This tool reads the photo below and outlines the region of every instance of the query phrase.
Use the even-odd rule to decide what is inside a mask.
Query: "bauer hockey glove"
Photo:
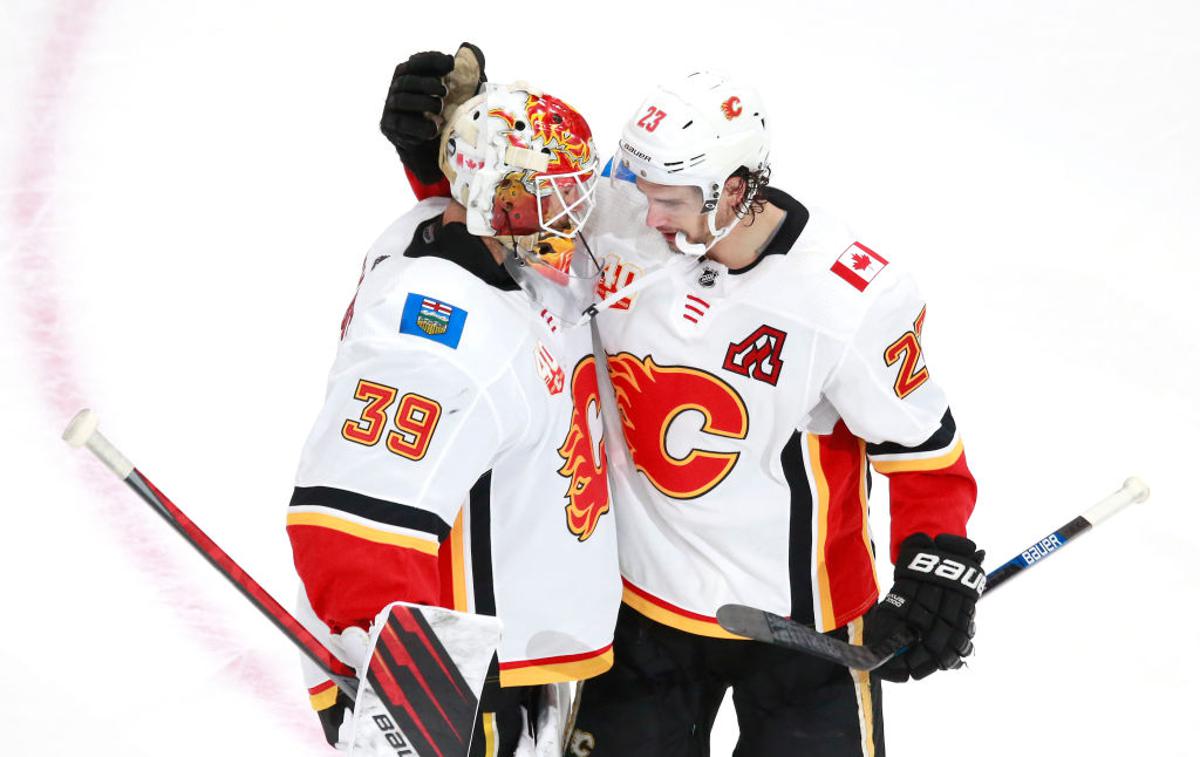
[[[923,533],[910,535],[901,543],[895,571],[895,582],[890,592],[865,618],[864,641],[868,646],[887,638],[902,627],[906,627],[917,635],[917,640],[906,650],[876,670],[883,679],[898,682],[924,678],[939,669],[960,668],[963,659],[973,651],[975,605],[984,588],[985,574],[982,568],[984,553],[968,538],[944,533],[933,539]]]
[[[475,95],[486,80],[484,55],[477,46],[464,42],[455,56],[433,51],[416,53],[396,67],[390,84],[380,125],[381,131],[397,150],[404,165],[423,183],[433,184],[443,177],[438,162],[440,131],[449,112]]]

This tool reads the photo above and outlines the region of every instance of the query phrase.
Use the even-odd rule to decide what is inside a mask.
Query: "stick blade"
[[[720,607],[716,614],[717,621],[722,628],[728,632],[756,640],[771,643],[773,639],[769,625],[766,620],[767,612],[743,605],[727,604]]]
[[[852,669],[868,671],[879,667],[905,648],[912,640],[905,635],[896,635],[872,647],[853,645],[804,625],[763,610],[742,605],[728,604],[718,609],[717,622],[726,630],[752,639],[812,655]]]

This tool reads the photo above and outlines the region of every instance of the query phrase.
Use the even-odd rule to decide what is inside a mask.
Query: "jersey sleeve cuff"
[[[963,455],[963,445],[950,409],[947,408],[936,430],[923,442],[912,447],[890,442],[867,445],[867,455],[875,471],[886,476],[895,473],[931,471],[945,469],[955,465]]]

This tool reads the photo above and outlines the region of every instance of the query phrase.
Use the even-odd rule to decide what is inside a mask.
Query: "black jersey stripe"
[[[470,490],[468,505],[469,509],[469,517],[472,584],[474,599],[474,612],[484,615],[496,616],[496,607],[493,577],[492,546],[490,527],[490,507],[492,472],[490,469],[482,475]]]
[[[789,576],[792,602],[791,607],[791,618],[798,622],[809,624],[814,622],[812,577],[812,528],[813,496],[804,458],[805,438],[803,433],[795,432],[781,453],[782,468],[790,491],[789,545]]]
[[[321,486],[295,488],[289,506],[293,507],[308,506],[318,506],[350,514],[378,523],[421,531],[436,536],[440,543],[450,534],[451,526],[435,514],[412,506],[375,498],[341,489]]]
[[[919,445],[909,447],[891,442],[867,445],[867,452],[869,456],[932,452],[949,447],[953,442],[956,431],[956,424],[948,407],[939,427],[931,436]]]

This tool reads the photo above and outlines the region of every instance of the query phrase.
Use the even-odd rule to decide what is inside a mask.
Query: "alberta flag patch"
[[[468,314],[466,310],[427,296],[415,293],[409,293],[406,300],[399,329],[400,333],[423,337],[446,345],[453,349],[457,349]]]

